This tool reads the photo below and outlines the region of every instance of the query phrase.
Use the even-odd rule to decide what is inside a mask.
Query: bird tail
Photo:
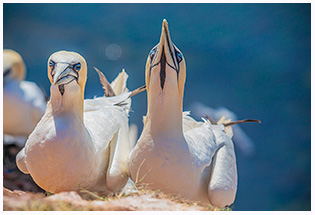
[[[121,71],[116,78],[110,84],[116,96],[129,91],[127,87],[127,80],[129,76],[128,75],[125,71],[125,69],[122,69],[122,73]]]

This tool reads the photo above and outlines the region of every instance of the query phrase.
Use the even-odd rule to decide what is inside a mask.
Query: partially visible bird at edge
[[[13,143],[23,147],[28,136],[33,130],[45,112],[46,106],[46,99],[44,91],[35,83],[25,80],[26,72],[26,67],[22,56],[16,51],[9,49],[4,49],[3,52],[3,125],[4,143],[9,144]]]

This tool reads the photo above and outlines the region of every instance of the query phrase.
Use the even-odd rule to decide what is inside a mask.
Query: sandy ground
[[[110,196],[106,196],[85,191],[79,192],[66,192],[55,194],[49,196],[40,188],[35,184],[31,177],[20,172],[15,165],[15,155],[20,149],[17,145],[4,146],[3,193],[3,207],[4,211],[49,211],[53,210],[72,211],[90,210],[123,211],[194,211],[219,210],[231,210],[228,208],[222,208],[224,209],[215,208],[210,205],[206,207],[191,202],[179,200],[174,197],[166,195],[158,191],[154,191],[138,186],[138,191],[130,193],[122,193],[114,194]]]
[[[137,194],[132,194],[131,196],[115,197],[106,198],[102,200],[96,198],[92,199],[76,192],[65,192],[48,196],[47,196],[42,193],[26,192],[18,190],[12,191],[8,189],[4,188],[3,195],[3,205],[5,211],[14,211],[18,210],[27,211],[31,210],[34,211],[60,210],[65,211],[91,210],[119,211],[172,211],[196,211],[215,210],[214,208],[197,206],[197,204],[185,202],[181,202],[177,200],[168,199],[167,197],[163,197],[158,194],[149,191],[145,193]]]

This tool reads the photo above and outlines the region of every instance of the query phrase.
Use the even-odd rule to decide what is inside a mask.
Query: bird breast
[[[84,185],[86,181],[92,173],[91,171],[95,165],[95,157],[93,144],[91,144],[91,140],[82,123],[75,123],[72,117],[51,117],[43,117],[29,138],[26,144],[26,161],[28,170],[33,178],[42,188],[51,192],[54,192],[78,189],[78,184]]]

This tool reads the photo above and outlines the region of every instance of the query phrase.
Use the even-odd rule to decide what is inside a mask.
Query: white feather
[[[62,51],[54,54],[51,57],[56,64],[53,71],[49,71],[48,74],[55,74],[54,77],[49,76],[53,83],[51,87],[51,99],[48,104],[45,114],[27,140],[26,145],[17,156],[17,163],[20,170],[25,173],[29,173],[37,184],[45,190],[54,193],[65,191],[79,190],[81,186],[91,191],[115,192],[121,189],[126,183],[128,179],[126,169],[126,160],[130,151],[129,137],[128,116],[130,105],[129,91],[113,97],[100,97],[93,99],[83,100],[84,91],[83,91],[86,79],[86,64],[84,58],[76,53]],[[72,67],[66,67],[68,63],[81,63],[81,69],[78,74],[78,80],[69,82],[64,85],[63,91],[60,90],[60,86],[55,84],[59,79],[66,72],[73,75],[65,78],[73,78],[75,74]],[[119,86],[125,86],[127,83],[120,83]],[[120,81],[127,81],[127,79],[120,79]]]
[[[220,107],[215,109],[198,102],[195,102],[191,107],[192,112],[195,117],[200,117],[206,114],[207,115],[217,121],[223,116],[234,121],[238,120],[238,118],[236,114],[224,107]],[[234,136],[233,134],[233,140],[237,148],[238,147],[241,151],[241,152],[248,156],[253,156],[256,150],[256,149],[255,145],[253,141],[244,131],[240,126],[241,125],[233,125],[232,129],[233,129]]]
[[[128,170],[133,180],[138,183],[140,179],[150,187],[181,198],[199,202],[202,204],[211,204],[217,207],[223,207],[232,204],[235,198],[237,183],[236,162],[232,139],[225,132],[224,125],[212,125],[210,121],[206,120],[199,122],[190,117],[188,112],[182,113],[184,86],[186,74],[186,66],[184,58],[181,53],[171,41],[167,22],[164,20],[159,44],[151,51],[147,59],[146,70],[146,79],[148,107],[147,115],[144,119],[144,127],[141,135],[136,145],[131,153],[128,165]]]

